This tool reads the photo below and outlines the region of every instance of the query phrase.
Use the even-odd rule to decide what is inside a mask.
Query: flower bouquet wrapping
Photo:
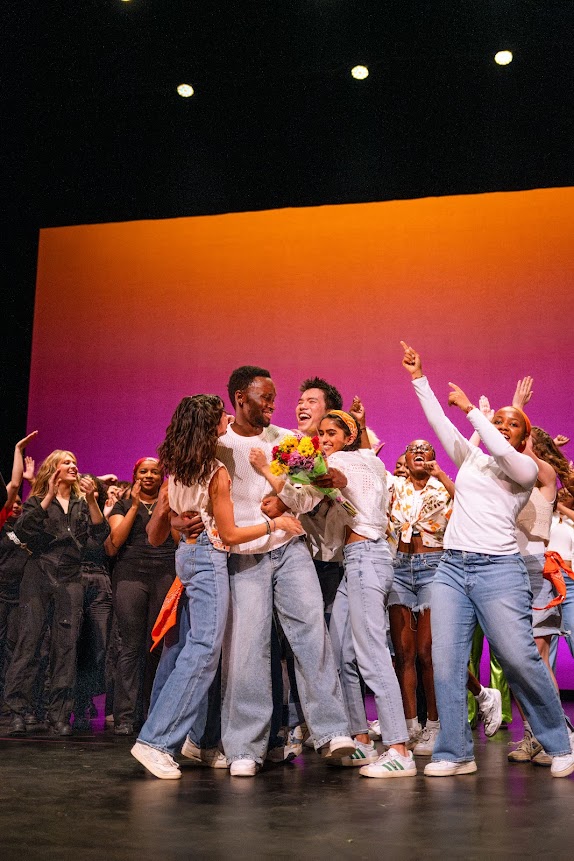
[[[273,458],[270,465],[271,472],[276,476],[288,478],[294,484],[308,485],[313,483],[313,479],[323,476],[328,472],[328,466],[320,450],[318,437],[299,436],[294,434],[286,437],[272,451]],[[357,513],[356,509],[334,488],[315,487],[316,490],[340,505],[353,518]]]

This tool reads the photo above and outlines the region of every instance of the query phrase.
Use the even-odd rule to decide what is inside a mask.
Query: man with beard
[[[230,627],[224,661],[224,695],[222,713],[222,740],[233,776],[253,776],[266,755],[273,704],[272,698],[270,656],[271,621],[274,608],[295,656],[297,680],[306,704],[306,713],[317,749],[324,748],[328,756],[339,758],[353,752],[356,746],[349,736],[347,719],[330,643],[324,623],[322,594],[309,552],[303,539],[290,537],[270,523],[268,534],[263,538],[230,548],[229,565],[231,598]],[[262,448],[270,461],[273,447],[290,431],[271,425],[276,392],[268,370],[254,366],[242,366],[232,373],[228,386],[229,398],[235,409],[235,421],[220,440],[217,455],[231,475],[236,525],[251,525],[260,519],[261,499],[271,491],[268,482],[250,463],[252,448]]]

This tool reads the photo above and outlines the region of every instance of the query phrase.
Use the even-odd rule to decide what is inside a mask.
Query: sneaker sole
[[[368,770],[370,766],[365,766],[360,770],[359,774],[364,777],[378,779],[409,778],[417,776],[417,769],[407,769],[394,771],[381,770],[376,773]]]
[[[574,772],[574,762],[571,765],[561,771],[557,771],[551,772],[551,776],[557,778],[567,777]]]
[[[339,760],[344,757],[350,757],[354,753],[356,749],[354,745],[352,746],[348,745],[346,746],[342,746],[333,751],[329,750],[328,745],[325,753],[321,755],[326,759]]]
[[[476,762],[472,761],[470,762],[464,762],[455,764],[456,767],[451,771],[438,771],[434,772],[428,768],[432,765],[432,763],[426,766],[424,772],[424,776],[435,777],[443,777],[458,776],[458,775],[475,773],[477,770]]]
[[[236,771],[235,772],[230,770],[230,776],[235,777],[253,777],[257,774],[257,769],[254,770]]]
[[[144,768],[156,777],[160,779],[179,779],[183,776],[180,771],[171,773],[167,773],[149,763],[139,756],[137,750],[135,753],[132,749],[130,753]]]

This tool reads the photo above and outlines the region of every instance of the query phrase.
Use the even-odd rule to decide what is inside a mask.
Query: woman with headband
[[[356,752],[340,761],[344,765],[361,766],[360,773],[364,777],[379,778],[413,777],[418,773],[412,754],[406,747],[409,735],[404,715],[401,693],[389,650],[386,616],[387,603],[393,580],[392,558],[386,537],[388,496],[385,466],[370,449],[360,449],[360,429],[351,414],[333,409],[325,415],[319,426],[319,436],[323,453],[328,460],[329,474],[315,482],[318,486],[336,486],[358,512],[346,521],[343,548],[345,574],[336,596],[330,626],[330,632],[335,652],[340,658],[342,680],[351,729],[357,745]],[[366,684],[374,694],[383,743],[389,749],[380,757],[369,737],[363,699],[353,658]]]
[[[116,669],[114,692],[114,732],[118,735],[133,735],[135,723],[143,724],[148,709],[153,680],[159,659],[157,652],[150,653],[151,631],[165,597],[175,577],[175,541],[171,533],[160,547],[152,547],[147,540],[146,528],[158,499],[163,476],[158,460],[154,457],[139,458],[134,467],[131,496],[117,501],[109,516],[111,533],[106,543],[107,555],[118,557],[113,572],[113,601],[121,642]]]
[[[471,402],[459,387],[451,383],[449,404],[461,408],[491,454],[485,454],[475,446],[449,421],[422,372],[421,358],[414,349],[401,342],[404,351],[403,362],[428,420],[448,455],[459,468],[452,514],[445,535],[445,552],[433,582],[431,601],[434,681],[441,726],[431,762],[425,767],[425,776],[441,777],[476,772],[472,734],[467,718],[466,697],[467,669],[475,623],[479,622],[494,650],[537,738],[552,758],[551,775],[564,778],[574,771],[574,742],[567,728],[559,697],[534,642],[530,615],[531,599],[528,576],[516,540],[516,518],[528,500],[538,477],[537,464],[523,453],[530,430],[528,419],[521,411],[509,406],[496,411],[491,423]]]

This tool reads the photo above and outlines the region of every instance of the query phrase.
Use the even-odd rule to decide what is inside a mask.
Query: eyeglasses
[[[426,444],[421,445],[411,445],[407,446],[405,451],[410,453],[414,453],[421,452],[421,453],[432,452],[433,450],[432,446]]]

